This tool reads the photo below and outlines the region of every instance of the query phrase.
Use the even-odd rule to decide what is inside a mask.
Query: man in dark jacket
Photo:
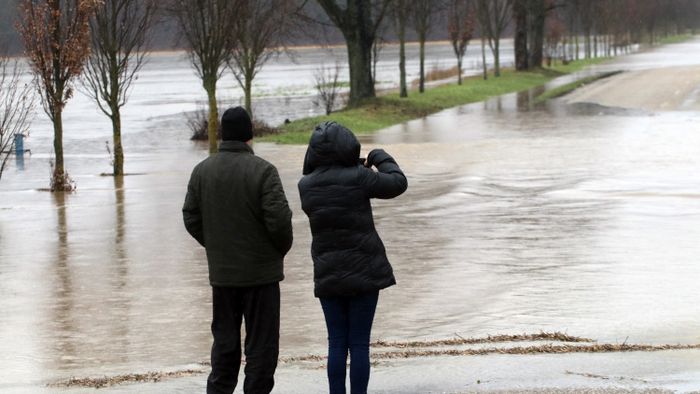
[[[276,167],[254,155],[250,143],[253,137],[251,119],[242,107],[227,109],[221,120],[222,142],[217,153],[198,164],[192,172],[183,209],[183,214],[186,230],[206,249],[210,283],[213,289],[213,319],[211,327],[214,339],[211,355],[212,370],[207,383],[207,393],[232,393],[236,387],[241,359],[241,322],[245,320],[246,335],[245,342],[246,363],[244,389],[245,393],[269,393],[273,388],[279,350],[280,282],[283,278],[283,258],[292,246],[291,214]]]

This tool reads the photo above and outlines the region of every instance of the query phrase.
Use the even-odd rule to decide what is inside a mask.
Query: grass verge
[[[691,34],[679,34],[677,35],[672,35],[658,39],[655,44],[660,45],[674,44],[681,43],[687,41],[693,37],[693,35]]]
[[[547,91],[537,97],[534,103],[542,103],[548,100],[561,97],[577,89],[601,79],[607,78],[620,73],[620,71],[615,71],[597,75],[589,76],[555,88]]]
[[[256,140],[286,144],[306,144],[314,127],[321,122],[332,120],[342,124],[357,134],[368,134],[389,126],[425,116],[452,107],[481,101],[504,94],[525,90],[542,85],[556,77],[580,70],[586,66],[603,62],[608,58],[598,58],[578,61],[530,72],[517,72],[508,69],[502,70],[500,78],[489,76],[489,80],[483,80],[481,76],[466,78],[461,86],[453,83],[430,88],[420,95],[416,90],[410,90],[408,98],[400,98],[398,93],[391,93],[368,100],[357,106],[341,110],[326,116],[318,116],[300,119],[279,127],[279,133],[260,138]]]

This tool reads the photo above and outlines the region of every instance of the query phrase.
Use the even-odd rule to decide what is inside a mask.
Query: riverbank
[[[369,100],[360,106],[344,109],[325,116],[316,116],[295,120],[280,127],[280,133],[262,138],[259,140],[284,144],[304,144],[308,142],[309,134],[318,123],[331,120],[341,123],[358,135],[369,134],[386,127],[432,114],[448,108],[486,100],[493,97],[541,86],[555,78],[579,71],[588,66],[604,62],[610,58],[597,58],[577,61],[564,65],[560,65],[529,72],[516,72],[511,69],[502,70],[501,76],[497,78],[492,75],[485,81],[481,75],[465,78],[462,85],[451,83],[429,88],[421,95],[416,89],[410,90],[408,98],[400,98],[398,93],[394,92]]]
[[[369,392],[388,394],[423,393],[607,393],[655,393],[692,392],[697,388],[697,350],[681,351],[631,352],[608,354],[529,354],[514,356],[507,354],[493,354],[469,357],[449,356],[434,356],[373,361]],[[134,383],[100,386],[99,391],[110,394],[123,394],[135,392],[163,393],[182,392],[203,392],[206,387],[206,371],[197,371],[202,366],[192,365],[193,371],[175,371],[157,378]],[[321,363],[293,364],[281,362],[276,372],[274,392],[281,394],[322,393],[327,391],[327,380],[325,366]],[[77,385],[65,387],[47,387],[46,392],[58,392],[76,394],[94,392],[94,387]]]
[[[542,332],[533,334],[498,335],[476,338],[455,337],[439,340],[389,341],[379,340],[371,343],[374,372],[373,391],[407,393],[405,378],[397,375],[413,369],[419,379],[412,383],[422,388],[416,392],[449,391],[454,392],[531,390],[549,392],[552,387],[559,391],[566,387],[575,390],[596,390],[607,393],[622,389],[651,389],[659,391],[692,387],[690,376],[659,377],[649,374],[649,366],[657,367],[660,359],[674,358],[677,363],[696,353],[700,345],[661,344],[601,343],[592,339],[573,336],[560,332]],[[49,389],[103,389],[115,393],[131,390],[153,392],[154,384],[162,382],[158,392],[168,392],[163,387],[171,384],[186,385],[189,392],[201,391],[206,380],[203,376],[209,372],[209,362],[189,364],[185,368],[110,376],[76,377],[48,384]],[[310,354],[294,357],[280,357],[277,392],[294,393],[322,392],[325,387],[324,376],[326,357],[320,354]],[[540,359],[538,367],[524,369],[519,365],[517,376],[498,367],[501,363],[516,363],[508,355],[526,359]],[[613,368],[599,369],[597,364],[602,360],[609,364],[611,359],[634,359],[635,363],[614,364]],[[473,370],[473,365],[489,366],[487,370]],[[297,371],[290,380],[289,371]],[[514,380],[521,382],[522,386],[513,385]],[[176,383],[167,382],[173,379],[182,379]],[[460,365],[469,366],[460,372]],[[680,369],[685,375],[690,369]],[[430,372],[414,370],[428,368]],[[603,355],[616,353],[612,358]],[[435,368],[435,364],[441,364],[441,368]]]

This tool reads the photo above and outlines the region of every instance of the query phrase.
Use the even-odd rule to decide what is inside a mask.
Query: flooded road
[[[363,137],[363,154],[379,145],[395,156],[409,178],[409,191],[398,199],[375,203],[376,223],[396,272],[398,285],[381,293],[373,335],[374,339],[403,340],[558,330],[607,342],[653,343],[699,343],[700,255],[700,112],[654,112],[611,109],[592,104],[568,105],[559,99],[544,106],[534,106],[532,91],[449,110],[388,129],[375,136]],[[55,195],[37,190],[49,180],[48,154],[41,153],[7,169],[0,186],[0,392],[36,392],[48,383],[74,376],[96,376],[182,368],[208,359],[210,344],[211,298],[204,252],[184,230],[180,211],[191,168],[207,155],[204,145],[192,143],[166,126],[173,120],[151,122],[126,149],[128,177],[117,179],[97,175],[109,169],[108,157],[98,149],[73,150],[66,161],[79,189],[72,195]],[[313,295],[310,232],[296,192],[305,147],[255,144],[256,153],[278,166],[294,214],[295,244],[286,261],[282,295],[281,356],[324,354],[326,333],[321,309]],[[670,59],[683,59],[683,67],[700,63],[700,40],[692,43],[625,57],[605,67],[612,69],[650,68],[655,57],[664,68]],[[97,137],[72,136],[77,145],[98,146]]]

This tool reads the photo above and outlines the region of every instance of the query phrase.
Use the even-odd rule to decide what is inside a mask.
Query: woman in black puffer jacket
[[[375,229],[370,202],[371,198],[389,199],[401,195],[407,189],[407,180],[395,160],[381,149],[372,150],[365,161],[360,158],[360,143],[348,129],[334,122],[328,122],[317,126],[311,137],[304,163],[303,176],[298,185],[303,209],[309,218],[313,238],[311,251],[314,264],[315,296],[319,298],[325,315],[329,340],[328,376],[331,393],[345,393],[345,374],[348,349],[351,357],[351,393],[366,393],[369,376],[369,347],[370,333],[379,291],[396,283],[382,242]]]

